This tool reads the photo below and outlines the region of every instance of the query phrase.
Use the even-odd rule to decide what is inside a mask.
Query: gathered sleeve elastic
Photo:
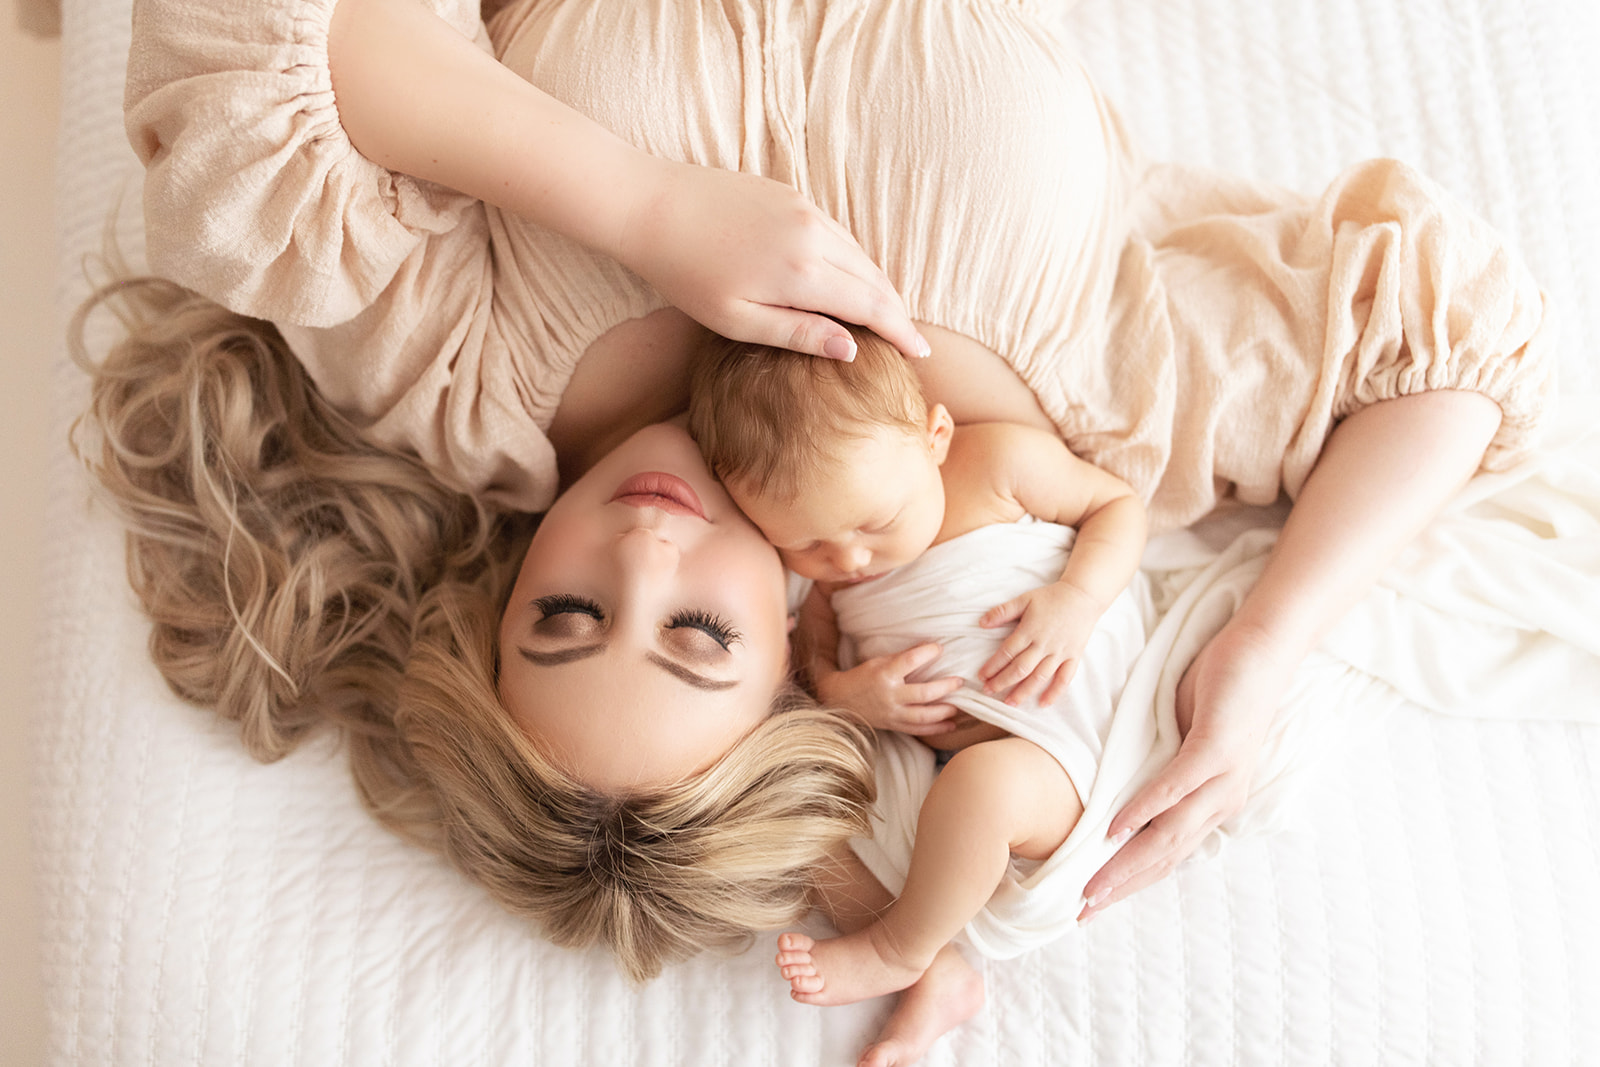
[[[326,47],[334,0],[136,0],[125,106],[127,132],[146,169],[143,199],[151,269],[233,310],[277,325],[326,398],[355,420],[374,443],[415,455],[448,484],[510,509],[538,511],[549,505],[558,479],[554,453],[544,431],[559,399],[559,383],[541,371],[525,308],[507,305],[495,241],[505,232],[490,208],[471,197],[382,168],[359,153],[344,131],[335,103]],[[475,0],[426,0],[433,12],[488,51]]]
[[[371,304],[413,249],[430,235],[448,231],[477,206],[472,198],[383,169],[358,153],[344,132],[335,104],[327,55],[328,27],[337,0],[136,0],[125,104],[128,136],[146,171],[144,198],[150,263],[158,272],[242,313],[286,324],[323,327],[347,321]],[[433,10],[463,33],[486,45],[474,2],[431,0]]]

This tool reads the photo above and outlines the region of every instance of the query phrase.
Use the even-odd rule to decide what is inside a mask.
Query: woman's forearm
[[[339,0],[329,30],[329,63],[341,122],[358,151],[386,168],[449,186],[607,253],[614,253],[631,207],[642,195],[658,162],[510,71],[415,0]]]
[[[777,180],[670,160],[643,152],[513,73],[414,0],[339,0],[330,25],[329,63],[340,120],[357,150],[385,168],[449,186],[574,240],[625,265],[697,322],[732,338],[842,359],[854,353],[854,343],[842,322],[865,324],[909,356],[928,353],[892,283],[846,231],[797,190]]]

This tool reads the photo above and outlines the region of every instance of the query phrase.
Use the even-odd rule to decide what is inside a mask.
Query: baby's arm
[[[1128,484],[1108,472],[1074,456],[1056,436],[1032,428],[999,424],[981,428],[986,438],[982,452],[994,466],[989,473],[996,490],[1035,517],[1077,529],[1067,564],[1058,581],[990,609],[981,623],[992,628],[1016,621],[1016,627],[978,672],[988,692],[1005,693],[1013,705],[1036,696],[1045,704],[1054,700],[1067,685],[1096,622],[1136,574],[1145,544],[1147,525],[1144,504]]]
[[[341,122],[361,154],[392,170],[444,184],[563,234],[626,265],[696,321],[735,339],[842,357],[855,351],[850,334],[836,319],[864,324],[911,356],[928,352],[894,287],[843,228],[792,187],[761,177],[667,160],[643,152],[516,75],[414,0],[339,0],[329,27],[329,64]]]
[[[845,672],[838,668],[839,632],[826,585],[815,584],[801,608],[795,635],[796,660],[806,670],[819,700],[828,706],[849,709],[875,729],[893,730],[915,736],[929,737],[954,731],[961,722],[958,710],[943,700],[963,684],[961,677],[948,677],[925,682],[907,682],[908,675],[937,660],[942,650],[936,643],[923,643],[891,656],[874,657]]]

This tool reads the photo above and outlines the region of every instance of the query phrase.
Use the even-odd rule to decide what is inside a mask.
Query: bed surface
[[[819,1011],[791,1003],[771,967],[769,939],[733,959],[706,955],[634,990],[603,953],[569,953],[544,943],[441,862],[390,837],[360,810],[342,755],[321,741],[270,767],[249,761],[231,729],[172,697],[145,656],[146,627],[127,591],[119,528],[89,502],[85,480],[61,447],[54,459],[40,705],[35,722],[35,825],[53,1063],[66,1064],[847,1064],[884,1019],[887,1001]],[[986,969],[989,1003],[977,1018],[936,1045],[925,1062],[942,1067],[994,1064],[1600,1064],[1600,692],[1588,694],[1589,722],[1472,719],[1429,712],[1377,680],[1319,663],[1329,741],[1283,832],[1241,838],[1050,947]],[[1312,192],[1356,158],[1392,154],[1417,165],[1482,212],[1526,258],[1561,312],[1560,373],[1569,427],[1600,416],[1600,7],[1588,0],[1084,0],[1069,18],[1089,64],[1152,156],[1223,166]],[[87,291],[81,269],[118,201],[136,207],[138,168],[121,134],[121,70],[127,47],[127,0],[65,0],[59,204],[62,321]],[[58,440],[83,404],[84,382],[62,354],[57,371]],[[126,252],[140,248],[136,211],[123,210],[118,232]]]

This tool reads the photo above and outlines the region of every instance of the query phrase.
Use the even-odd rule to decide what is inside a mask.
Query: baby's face
[[[939,468],[945,452],[939,441],[893,428],[879,428],[869,436],[840,442],[837,467],[793,500],[764,495],[758,487],[729,485],[730,495],[778,550],[786,566],[800,575],[822,581],[848,584],[874,578],[913,560],[934,543],[944,518],[944,491]]]

